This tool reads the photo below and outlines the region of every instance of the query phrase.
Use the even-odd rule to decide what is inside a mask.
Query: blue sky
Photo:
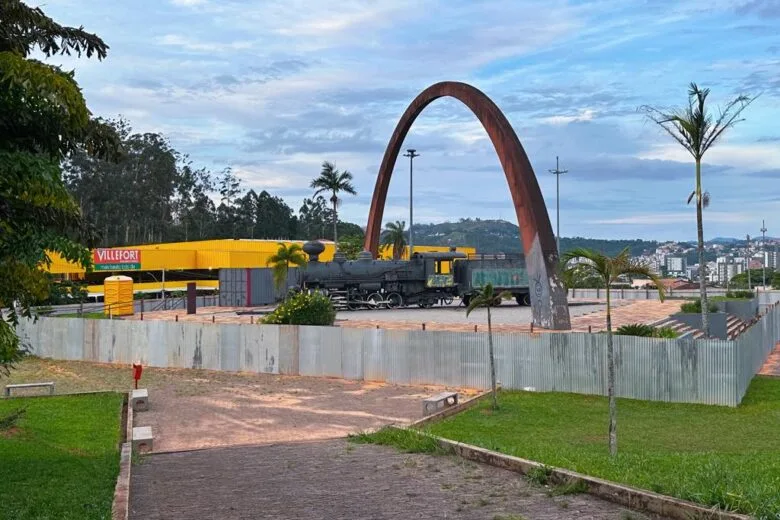
[[[705,218],[705,237],[756,235],[764,217],[770,234],[780,235],[780,0],[638,1],[615,0],[563,1],[389,0],[385,1],[273,0],[247,3],[229,0],[48,1],[42,6],[54,19],[98,33],[111,47],[107,61],[52,59],[75,71],[93,113],[106,117],[126,116],[137,131],[161,131],[196,163],[217,171],[228,165],[252,188],[280,195],[297,210],[324,159],[352,172],[359,195],[343,202],[342,218],[364,225],[383,150],[401,113],[419,91],[438,80],[468,81],[494,99],[513,125],[533,165],[555,227],[555,179],[547,170],[554,167],[556,154],[569,172],[561,180],[561,234],[606,238],[693,239],[696,234],[694,210],[684,203],[693,185],[693,162],[683,149],[636,111],[641,104],[672,106],[683,104],[690,81],[712,89],[711,100],[720,105],[739,93],[762,94],[748,109],[742,122],[705,157],[704,185],[713,198]],[[439,100],[426,109],[412,128],[404,147],[415,147],[422,155],[415,160],[415,222],[437,222],[467,217],[515,219],[506,183],[487,136],[471,113],[454,100]],[[401,159],[396,168],[385,213],[386,220],[408,218],[408,163]]]

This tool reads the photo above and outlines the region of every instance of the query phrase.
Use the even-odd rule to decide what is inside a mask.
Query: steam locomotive
[[[336,252],[332,262],[319,262],[318,256],[324,251],[324,245],[316,241],[304,243],[303,250],[309,257],[309,263],[300,273],[300,286],[302,290],[319,291],[329,296],[336,306],[353,310],[361,308],[393,308],[416,305],[425,308],[438,304],[450,305],[457,296],[467,305],[477,290],[489,283],[498,291],[507,291],[513,295],[519,305],[531,305],[527,272],[523,255],[474,255],[470,257],[453,249],[448,252],[415,252],[409,260],[374,260],[369,252],[361,252],[357,260],[347,260],[343,253]]]

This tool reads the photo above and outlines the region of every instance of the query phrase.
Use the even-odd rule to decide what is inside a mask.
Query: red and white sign
[[[134,249],[97,249],[93,251],[93,261],[97,270],[140,269],[141,257],[140,250]]]

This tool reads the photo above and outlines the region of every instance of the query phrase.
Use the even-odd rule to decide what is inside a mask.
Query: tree
[[[323,196],[319,196],[313,199],[304,199],[303,203],[299,210],[299,214],[298,221],[303,238],[307,239],[326,238],[325,227],[331,211],[327,208],[327,204]]]
[[[406,246],[406,238],[405,221],[397,221],[395,222],[389,222],[385,224],[385,230],[381,238],[381,244],[383,248],[392,247],[393,249],[393,259],[397,260],[401,257]]]
[[[496,387],[496,376],[494,350],[493,344],[492,331],[491,308],[500,305],[502,299],[511,298],[511,293],[505,291],[496,295],[492,284],[488,283],[482,289],[478,289],[476,293],[470,298],[466,313],[467,317],[475,308],[486,308],[487,312],[488,330],[489,359],[491,383],[492,401],[492,407],[495,411],[498,407]]]
[[[700,89],[695,83],[691,83],[688,92],[688,105],[682,108],[664,109],[647,106],[642,107],[649,119],[660,126],[693,156],[695,163],[695,188],[687,199],[688,205],[695,196],[696,206],[700,295],[702,303],[702,327],[705,334],[709,335],[706,286],[707,275],[704,254],[703,221],[702,210],[709,205],[709,192],[702,192],[701,171],[701,163],[704,155],[720,138],[725,131],[741,121],[740,115],[755,98],[741,95],[732,100],[719,110],[716,119],[707,109],[706,102],[710,89]]]
[[[363,245],[364,239],[359,235],[349,235],[343,237],[338,243],[338,250],[344,254],[348,260],[356,260],[358,256],[363,250]]]
[[[318,195],[325,192],[330,192],[332,195],[330,199],[333,207],[333,216],[334,242],[338,243],[338,234],[337,230],[338,222],[337,206],[339,201],[338,196],[340,192],[356,195],[356,191],[351,181],[353,177],[349,171],[339,172],[332,163],[325,161],[322,165],[322,169],[320,176],[312,180],[310,187],[315,189],[314,196]]]
[[[31,317],[30,305],[48,296],[50,280],[39,267],[50,262],[49,253],[57,253],[66,259],[88,268],[91,264],[89,250],[80,243],[91,244],[95,234],[85,223],[77,204],[68,192],[62,178],[61,163],[67,156],[82,150],[94,156],[115,158],[120,154],[119,138],[112,129],[99,120],[92,118],[72,73],[29,57],[32,52],[40,52],[47,58],[57,54],[74,54],[106,58],[108,47],[100,38],[81,29],[61,26],[45,15],[41,9],[28,7],[18,0],[0,1],[0,175],[0,308],[11,309],[0,318],[0,372],[6,372],[20,356],[22,349],[13,327],[21,316]]]
[[[300,245],[293,243],[288,246],[283,243],[279,243],[279,247],[277,253],[268,258],[267,263],[272,268],[274,284],[278,292],[282,292],[285,288],[288,273],[290,265],[301,267],[305,266],[307,262],[307,258]]]
[[[577,248],[565,253],[561,259],[567,267],[572,262],[576,263],[567,270],[577,269],[599,277],[607,288],[620,277],[624,275],[630,276],[634,275],[649,278],[656,286],[660,300],[664,300],[665,294],[664,287],[659,278],[647,264],[632,259],[628,247],[613,258],[594,250],[582,248]],[[614,456],[617,452],[617,427],[615,385],[615,368],[612,332],[610,291],[607,289],[606,316],[607,339],[608,388],[609,410],[609,445],[610,455]]]
[[[236,200],[241,191],[241,182],[239,178],[234,175],[231,168],[227,167],[222,172],[217,180],[218,190],[221,197],[220,204],[217,209],[218,216],[218,220],[222,228],[222,233],[230,236],[236,239],[236,226],[238,218]]]

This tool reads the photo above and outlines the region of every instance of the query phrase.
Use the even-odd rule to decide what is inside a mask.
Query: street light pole
[[[749,233],[746,237],[746,267],[748,283],[748,289],[752,291],[751,279],[750,264],[750,236]]]
[[[415,149],[407,149],[407,153],[403,155],[410,158],[410,168],[409,207],[409,259],[411,260],[413,252],[413,233],[412,229],[413,225],[413,159],[419,156]]]
[[[559,256],[560,254],[560,225],[559,202],[559,179],[561,175],[568,172],[568,170],[560,170],[559,165],[559,159],[556,155],[556,166],[555,170],[550,169],[549,172],[556,176],[556,244]]]
[[[762,249],[763,253],[762,266],[762,282],[763,290],[766,290],[766,264],[768,259],[767,256],[766,245],[766,241],[765,234],[767,230],[765,226],[765,222],[762,218],[762,227],[760,230],[762,233]]]

